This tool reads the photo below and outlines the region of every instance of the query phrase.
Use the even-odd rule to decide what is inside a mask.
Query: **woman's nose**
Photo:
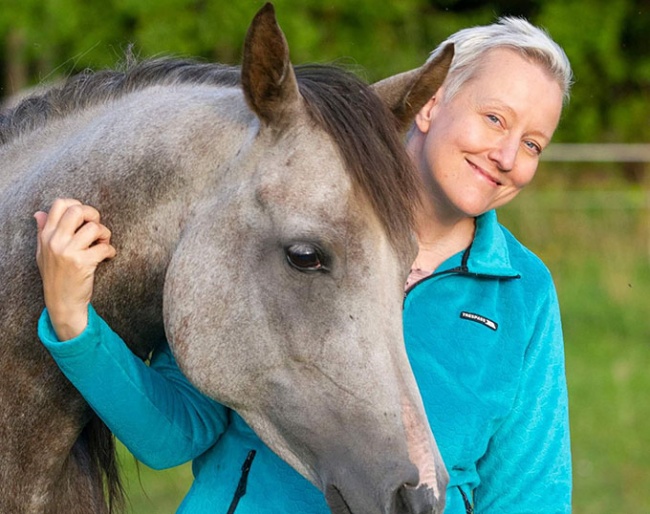
[[[488,155],[488,156],[496,165],[500,172],[509,172],[514,168],[519,150],[519,140],[512,137],[505,137],[498,140]]]

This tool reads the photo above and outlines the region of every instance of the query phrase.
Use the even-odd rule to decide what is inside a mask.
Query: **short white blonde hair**
[[[558,83],[562,89],[564,103],[568,103],[573,77],[570,63],[564,51],[549,35],[546,31],[533,25],[523,18],[511,17],[502,17],[494,24],[463,29],[451,35],[431,53],[429,60],[435,58],[447,44],[454,43],[455,53],[447,77],[444,83],[445,90],[444,99],[452,98],[480,67],[480,62],[485,53],[496,48],[508,48],[518,52],[527,58],[543,66]]]

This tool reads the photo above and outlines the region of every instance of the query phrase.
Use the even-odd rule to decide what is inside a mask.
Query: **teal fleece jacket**
[[[429,420],[450,475],[445,514],[480,514],[567,513],[571,511],[571,466],[564,356],[558,302],[551,277],[544,264],[498,223],[493,210],[476,219],[476,235],[470,248],[450,258],[431,276],[413,285],[404,298],[404,331],[408,354],[422,394]],[[238,414],[199,393],[180,372],[166,343],[161,341],[148,366],[136,358],[90,306],[88,327],[78,338],[59,343],[45,310],[39,322],[39,336],[67,377],[77,387],[97,413],[139,460],[154,468],[166,468],[191,460],[195,479],[178,512],[196,514],[227,511],[237,500],[236,514],[329,513],[321,493],[264,445]],[[246,493],[234,501],[242,475],[247,481]],[[252,462],[248,458],[252,449],[256,452]]]

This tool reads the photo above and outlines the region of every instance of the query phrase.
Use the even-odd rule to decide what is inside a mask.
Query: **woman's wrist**
[[[73,308],[60,308],[52,309],[48,307],[48,312],[50,321],[59,341],[66,341],[74,338],[80,335],[86,329],[88,322],[88,309],[87,305],[82,308],[81,307]]]

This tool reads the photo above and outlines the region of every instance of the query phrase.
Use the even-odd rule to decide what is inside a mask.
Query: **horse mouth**
[[[336,486],[330,484],[327,487],[325,495],[327,503],[330,509],[332,514],[353,514],[352,510],[351,510],[340,491]]]
[[[444,505],[439,503],[431,504],[429,496],[421,487],[417,488],[411,488],[404,486],[397,491],[392,507],[388,508],[391,514],[415,514],[427,512],[436,513],[441,513]],[[334,485],[331,484],[327,486],[325,494],[326,500],[332,514],[354,514],[340,490]],[[367,512],[364,508],[363,513]]]

